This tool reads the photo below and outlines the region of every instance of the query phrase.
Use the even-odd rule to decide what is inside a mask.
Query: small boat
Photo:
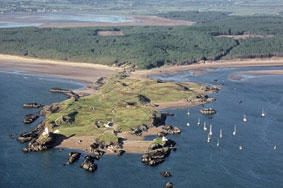
[[[243,121],[246,122],[247,122],[247,118],[245,113],[243,116]]]
[[[210,125],[209,135],[212,136],[212,125]]]
[[[188,121],[186,125],[189,126],[190,126],[190,123]]]
[[[224,137],[223,136],[222,133],[222,129],[220,129],[219,139],[220,138]]]
[[[234,125],[233,137],[234,136],[236,135],[236,125]]]
[[[205,131],[207,131],[206,122],[204,122],[203,129]]]
[[[200,118],[198,118],[197,126],[198,125],[199,127],[200,123]]]
[[[273,148],[275,151],[277,148],[277,146],[275,144]]]
[[[262,111],[261,116],[264,117],[265,117],[264,109],[262,107]]]
[[[216,146],[219,147],[219,144],[220,146],[219,138],[218,138]]]
[[[207,142],[210,143],[211,139],[210,135],[208,133]]]
[[[189,109],[187,112],[187,115],[190,115]]]
[[[243,150],[243,148],[240,144],[239,149],[239,150]]]

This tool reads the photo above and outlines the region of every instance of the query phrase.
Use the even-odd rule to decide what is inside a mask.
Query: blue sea
[[[27,113],[38,113],[39,109],[22,109],[22,103],[33,102],[48,104],[66,99],[64,95],[51,93],[47,90],[53,87],[72,89],[80,89],[82,85],[69,80],[47,78],[20,73],[0,73],[0,182],[0,188],[13,187],[48,187],[52,188],[61,187],[130,188],[152,188],[165,187],[166,182],[170,181],[178,188],[194,187],[226,188],[232,187],[243,188],[261,187],[266,188],[281,188],[283,183],[283,76],[254,76],[241,75],[241,80],[230,80],[229,76],[235,72],[250,70],[283,69],[283,68],[232,68],[218,69],[196,77],[189,71],[183,71],[177,74],[168,74],[151,77],[165,80],[180,81],[191,81],[221,85],[222,89],[216,94],[209,95],[216,98],[216,102],[206,104],[205,107],[213,107],[218,112],[210,119],[198,111],[203,107],[194,107],[189,109],[191,115],[187,115],[188,108],[162,110],[174,113],[174,117],[168,117],[167,123],[177,126],[182,129],[182,134],[168,136],[177,142],[177,151],[171,153],[164,163],[156,167],[150,167],[143,165],[140,161],[142,154],[125,154],[121,157],[106,155],[96,162],[99,169],[92,174],[79,168],[82,158],[72,165],[63,165],[67,159],[67,155],[72,150],[64,149],[61,153],[56,149],[35,153],[24,153],[20,150],[25,146],[8,136],[9,132],[16,135],[31,129],[44,119],[39,119],[31,125],[25,125],[21,122]],[[213,133],[211,143],[207,143],[207,132],[203,132],[203,121],[213,125]],[[220,128],[223,130],[223,137],[220,141],[220,147],[215,147]],[[174,175],[170,178],[165,178],[160,175],[160,171],[169,171]],[[237,136],[232,135],[234,124],[237,124]],[[248,122],[242,122],[243,114],[247,115]],[[261,117],[261,108],[263,108],[267,117]],[[201,121],[201,126],[196,125],[199,117]],[[243,146],[243,151],[239,150],[239,145]],[[277,151],[272,148],[277,145]],[[185,126],[188,121],[190,126]],[[217,84],[213,80],[218,80]]]

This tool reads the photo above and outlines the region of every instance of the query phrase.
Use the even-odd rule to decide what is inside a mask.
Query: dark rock
[[[73,163],[79,159],[81,155],[81,153],[77,152],[70,152],[68,156],[68,160],[67,164],[72,164]]]
[[[160,148],[153,150],[147,152],[143,155],[141,160],[142,162],[143,163],[150,166],[154,166],[159,164],[163,162],[164,162],[166,155],[167,157],[170,153],[170,149],[167,147],[162,147],[164,148]]]
[[[24,124],[30,124],[34,122],[39,116],[35,114],[29,114],[25,116],[24,121],[23,119]]]
[[[162,172],[159,174],[164,177],[172,177],[172,174],[170,172],[166,171]]]
[[[80,167],[86,170],[87,171],[92,172],[96,170],[97,169],[97,165],[94,163],[95,157],[94,157],[90,155],[86,155],[84,160],[81,164]]]
[[[32,131],[21,134],[17,139],[19,142],[23,143],[31,141],[31,140],[36,138],[40,136],[39,135],[43,132],[44,128],[44,124],[42,123],[40,124],[36,127]]]
[[[125,152],[125,150],[120,150],[122,149],[118,150],[114,150],[114,154],[115,153],[118,155],[116,156],[120,156],[124,154]]]
[[[23,149],[24,152],[34,152],[46,150],[50,148],[54,147],[54,146],[56,142],[56,135],[53,133],[51,132],[47,134],[42,134],[38,137],[37,138],[33,138],[28,145],[24,148]]]
[[[168,133],[163,131],[161,131],[161,132],[157,134],[157,136],[162,137],[168,135]]]
[[[52,113],[54,113],[58,112],[59,109],[58,104],[59,103],[53,103],[53,104],[42,107],[44,108],[40,111],[40,115],[47,117],[45,116]]]
[[[178,127],[174,127],[169,125],[165,126],[162,127],[163,131],[167,133],[168,134],[180,134],[181,132],[181,131]]]
[[[39,108],[44,106],[42,105],[34,102],[32,103],[27,103],[23,104],[23,107],[26,108]]]
[[[10,134],[7,135],[10,137],[14,136],[10,133]]]
[[[176,114],[172,113],[168,113],[170,112],[166,113],[162,113],[166,116],[174,116]]]
[[[199,111],[203,114],[215,114],[216,112],[216,110],[212,108],[204,108],[206,109],[202,109]]]
[[[75,100],[79,99],[79,95],[73,92],[73,91],[57,88],[52,88],[48,91],[55,93],[61,93],[66,95],[70,97],[74,97]]]
[[[173,188],[173,183],[169,182],[167,182],[165,186],[165,188]]]

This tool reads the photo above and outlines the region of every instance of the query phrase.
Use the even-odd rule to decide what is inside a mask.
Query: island
[[[168,134],[180,134],[181,130],[177,127],[166,125],[165,121],[167,116],[172,116],[173,114],[160,112],[160,107],[165,108],[171,107],[174,103],[176,107],[181,106],[190,106],[199,105],[214,101],[214,99],[207,96],[208,93],[216,93],[221,88],[218,86],[202,85],[194,83],[181,83],[145,78],[134,78],[129,74],[123,73],[119,73],[106,78],[102,78],[98,80],[99,86],[96,94],[85,96],[80,96],[70,91],[59,89],[51,89],[50,92],[60,92],[65,94],[70,97],[62,102],[44,106],[40,113],[46,119],[36,127],[33,131],[20,135],[17,139],[21,142],[30,142],[23,150],[24,152],[41,151],[57,146],[83,150],[99,158],[104,153],[121,155],[125,152],[140,153],[145,153],[143,160],[145,164],[154,165],[161,163],[165,160],[154,161],[153,156],[158,151],[163,151],[162,160],[168,155],[171,149],[175,149],[175,142],[165,137]],[[160,137],[150,141],[144,141],[144,135],[157,135]]]

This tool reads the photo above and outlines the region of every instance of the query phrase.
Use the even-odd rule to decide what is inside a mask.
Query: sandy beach
[[[76,92],[82,95],[87,95],[92,94],[96,92],[95,88],[94,90],[95,82],[101,77],[107,77],[123,70],[120,68],[112,67],[101,65],[95,64],[91,64],[75,62],[68,62],[52,60],[48,60],[22,57],[7,55],[0,55],[0,71],[6,71],[11,72],[17,70],[26,71],[30,74],[41,75],[49,77],[62,78],[68,79],[75,80],[86,85],[86,88],[82,90]]]
[[[149,70],[139,70],[133,73],[132,76],[133,77],[139,78],[143,78],[147,77],[151,75],[158,75],[166,73],[176,73],[180,71],[189,70],[193,71],[194,75],[202,74],[207,70],[215,69],[220,68],[244,67],[282,67],[283,65],[283,58],[264,58],[260,59],[240,59],[228,60],[212,61],[208,61],[204,63],[198,63],[189,65],[175,66],[165,66],[160,68],[156,68]]]
[[[96,80],[102,77],[107,77],[123,70],[120,68],[93,64],[69,62],[51,60],[47,60],[30,58],[7,55],[0,55],[0,71],[28,71],[23,74],[31,74],[40,75],[59,78],[63,78],[75,80],[85,84],[86,85],[86,89],[77,92],[81,94],[94,94],[96,90],[94,88]],[[236,60],[225,61],[207,62],[204,64],[198,64],[179,66],[169,66],[148,70],[139,70],[132,73],[130,77],[139,78],[144,78],[153,75],[167,73],[177,73],[178,71],[191,70],[195,72],[194,74],[202,74],[206,71],[224,67],[258,67],[283,66],[283,58],[271,58],[269,59]],[[129,153],[142,153],[146,150],[150,143],[149,141],[144,141],[144,136],[155,135],[160,131],[157,127],[156,129],[151,129],[142,136],[140,137],[129,134],[124,134],[118,135],[127,139],[124,145],[124,149]],[[63,141],[58,147],[62,147],[85,150],[93,141],[93,137],[79,137],[75,136]],[[193,106],[185,101],[169,102],[160,105],[156,108],[157,110],[169,108],[186,107]],[[283,74],[283,71],[279,70],[274,70],[272,71],[268,70],[266,71],[256,71],[244,72],[247,74]],[[79,145],[77,142],[78,140],[83,140]]]
[[[155,16],[127,16],[128,19],[133,21],[129,22],[117,23],[96,22],[83,22],[63,23],[49,23],[38,26],[41,28],[55,28],[74,27],[105,27],[132,26],[190,26],[194,24],[194,22],[187,21],[177,20],[168,19]]]

